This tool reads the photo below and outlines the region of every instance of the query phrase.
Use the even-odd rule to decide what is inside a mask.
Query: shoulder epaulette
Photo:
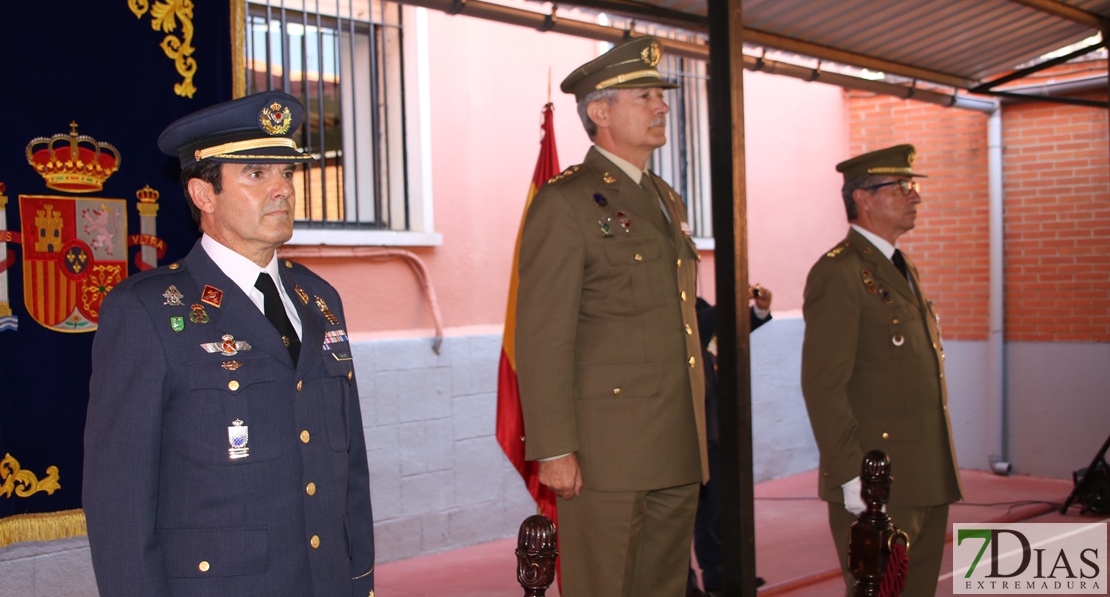
[[[829,258],[833,258],[837,257],[842,254],[845,250],[850,244],[847,240],[832,249],[825,254]]]
[[[561,180],[565,178],[569,178],[578,173],[581,169],[581,165],[576,165],[568,168],[562,172],[552,177],[547,180],[547,184],[552,184]]]

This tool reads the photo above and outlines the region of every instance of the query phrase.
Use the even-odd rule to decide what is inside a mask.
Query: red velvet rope
[[[885,574],[880,587],[879,597],[898,597],[905,588],[909,559],[904,545],[900,543],[894,543],[891,548],[891,553]]]

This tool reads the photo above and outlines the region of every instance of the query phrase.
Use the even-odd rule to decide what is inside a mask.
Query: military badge
[[[219,353],[225,356],[233,356],[241,351],[249,351],[252,347],[248,342],[240,340],[235,340],[231,334],[226,334],[221,337],[221,342],[201,343],[200,347],[209,353]]]
[[[631,221],[629,217],[623,212],[618,211],[613,215],[616,217],[619,224],[624,230],[626,233],[630,233]]]
[[[610,172],[605,172],[603,176],[603,181],[607,184],[613,184],[618,180],[609,173]]]
[[[223,291],[215,287],[209,285],[205,285],[201,297],[202,302],[218,308],[221,307]]]
[[[655,67],[658,63],[661,57],[662,52],[659,42],[653,41],[641,51],[641,58],[644,63],[651,67]]]
[[[234,371],[238,369],[242,366],[242,363],[234,360],[230,360],[222,363],[221,367],[225,369],[225,370]]]
[[[175,332],[179,332],[183,331],[185,326],[184,322],[184,318],[181,316],[171,316],[170,321],[171,329]]]
[[[309,302],[309,298],[307,294],[300,286],[295,284],[294,287],[295,292],[300,299],[301,299],[303,303],[307,305]]]
[[[269,106],[262,109],[259,115],[259,121],[262,128],[268,135],[284,135],[289,131],[292,121],[290,108],[275,102]]]
[[[315,296],[315,303],[326,318],[330,324],[334,325],[338,324],[338,319],[332,312],[322,298]]]
[[[199,304],[193,304],[190,308],[190,321],[195,324],[207,324],[210,320],[209,316],[205,310],[203,305]]]
[[[883,286],[879,285],[877,291],[882,298],[883,303],[890,304],[894,302],[893,298],[888,291]]]
[[[593,196],[593,201],[594,199],[596,205],[600,208],[605,208],[607,205],[607,199],[603,195],[599,193],[595,193]]]
[[[183,306],[182,300],[184,297],[182,293],[177,289],[175,285],[171,285],[162,295],[165,299],[164,305],[173,306]]]
[[[323,350],[330,350],[330,344],[349,341],[348,337],[343,329],[325,332]]]
[[[871,272],[868,270],[861,270],[861,277],[863,282],[867,288],[868,293],[873,294],[877,292]]]
[[[241,420],[237,419],[228,428],[228,437],[230,446],[229,451],[229,457],[232,459],[237,459],[249,456],[248,437],[248,428]]]
[[[611,231],[611,218],[599,219],[598,223],[600,226],[603,238],[611,238],[613,235]]]
[[[687,222],[683,221],[684,222],[680,222],[680,229],[687,237],[692,236],[692,232],[690,226]]]
[[[892,344],[897,347],[902,347],[905,341],[904,337],[900,334],[894,334],[892,338]]]

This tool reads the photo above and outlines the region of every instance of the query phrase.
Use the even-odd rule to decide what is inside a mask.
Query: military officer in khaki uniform
[[[546,182],[526,213],[520,250],[516,340],[518,373],[526,433],[526,458],[540,461],[540,480],[560,496],[558,507],[563,593],[577,597],[597,595],[677,597],[684,594],[699,485],[707,476],[703,394],[705,386],[695,312],[697,252],[689,233],[682,198],[645,166],[652,152],[666,143],[664,89],[677,86],[661,78],[656,68],[662,49],[658,39],[643,37],[624,43],[572,72],[562,83],[562,91],[575,94],[581,119],[594,145],[583,162]]]
[[[876,448],[890,455],[894,479],[887,511],[898,527],[910,534],[909,569],[904,597],[931,596],[935,593],[947,527],[948,505],[962,497],[947,405],[943,350],[937,316],[922,287],[916,268],[895,246],[898,237],[913,228],[921,198],[915,177],[924,176],[912,170],[916,150],[910,145],[900,145],[855,157],[836,166],[845,178],[842,193],[851,227],[847,237],[818,260],[808,275],[804,297],[805,333],[802,364],[802,389],[820,453],[819,495],[828,503],[829,520],[849,594],[854,580],[848,568],[849,527],[864,508],[860,495],[860,465],[865,452]]]

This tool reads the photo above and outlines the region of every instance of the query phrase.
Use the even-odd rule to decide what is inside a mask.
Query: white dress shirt
[[[201,240],[202,247],[219,269],[233,281],[245,293],[261,312],[265,314],[263,293],[254,286],[259,274],[265,272],[274,280],[287,315],[298,337],[302,339],[302,324],[295,306],[281,282],[276,251],[266,268],[261,268],[257,264],[220,243],[204,233]]]

